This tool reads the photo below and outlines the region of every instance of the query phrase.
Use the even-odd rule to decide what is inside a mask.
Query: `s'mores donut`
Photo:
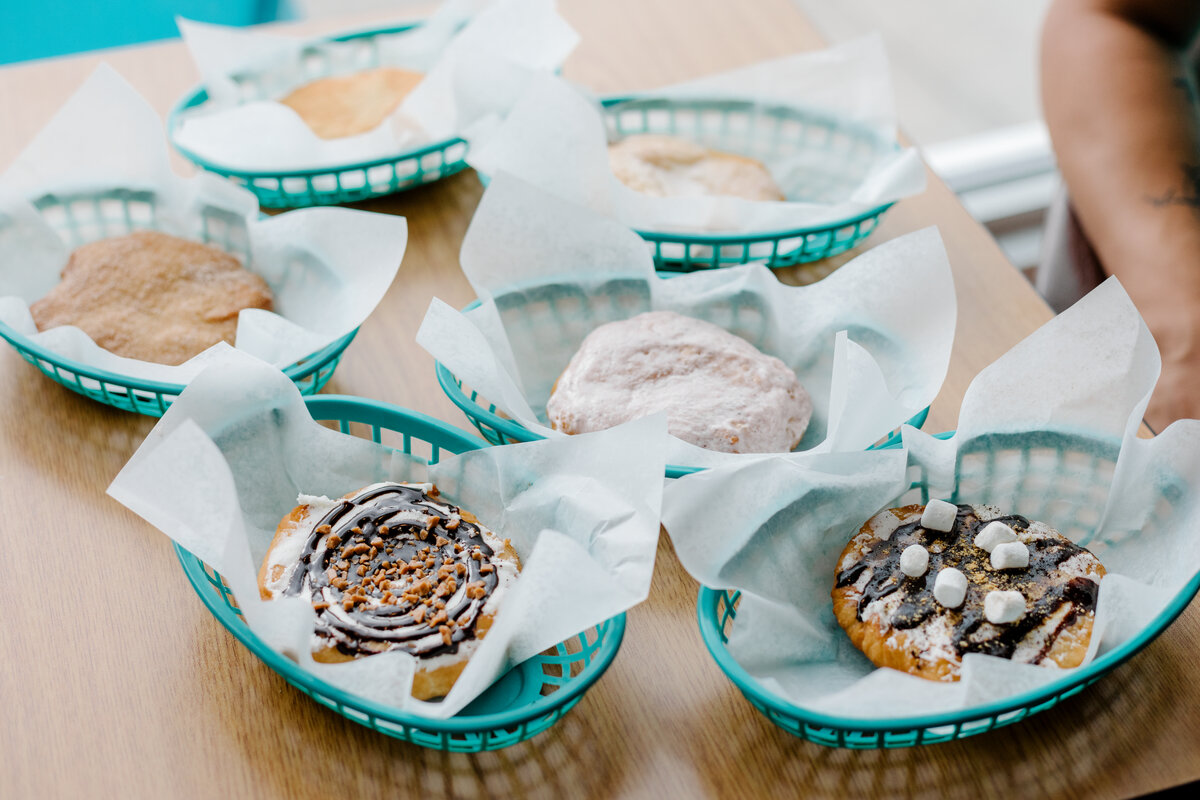
[[[832,593],[835,616],[852,641],[876,666],[893,668],[931,680],[958,681],[964,654],[979,653],[1047,667],[1076,667],[1087,653],[1104,566],[1091,552],[1073,543],[1049,525],[1017,515],[1004,515],[993,505],[954,505],[931,499],[929,506],[911,505],[882,511],[866,522],[843,550],[837,565]]]
[[[764,165],[752,158],[708,148],[682,137],[658,134],[639,134],[626,137],[609,146],[609,161],[614,174],[622,183],[643,194],[661,197],[723,195],[761,201],[782,201],[787,199]]]
[[[310,649],[315,661],[340,662],[397,649],[419,659],[411,694],[422,701],[447,694],[493,621],[503,597],[520,571],[520,560],[509,542],[482,525],[474,515],[442,499],[433,484],[377,483],[348,494],[338,500],[301,496],[299,505],[282,518],[257,579],[263,599],[301,597],[310,602],[316,614]]]
[[[380,67],[342,76],[323,78],[299,87],[278,101],[294,110],[317,136],[324,139],[334,139],[364,133],[377,127],[392,113],[425,76],[420,73],[399,68]]]
[[[586,337],[553,388],[545,410],[553,428],[571,434],[593,432],[662,411],[667,413],[670,434],[706,449],[732,453],[788,452],[798,444],[812,416],[812,401],[793,372],[779,359],[762,353],[750,343],[714,324],[668,311],[655,311],[599,326]]]

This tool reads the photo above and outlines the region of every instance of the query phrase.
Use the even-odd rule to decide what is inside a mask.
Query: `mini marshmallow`
[[[1010,591],[992,590],[986,596],[984,602],[985,617],[991,624],[1006,624],[1018,620],[1025,612],[1026,602],[1024,596],[1018,591]]]
[[[1026,568],[1029,564],[1029,548],[1023,543],[1018,541],[997,544],[991,552],[990,560],[992,568],[997,570],[1021,568]]]
[[[941,500],[931,499],[926,506],[921,517],[921,526],[929,530],[944,532],[952,531],[956,518],[958,509],[954,504]]]
[[[911,544],[902,551],[900,559],[900,570],[909,577],[916,578],[924,575],[927,570],[929,561],[929,552],[925,547],[919,544]]]
[[[995,547],[1000,544],[1014,542],[1018,539],[1015,531],[1007,524],[997,521],[993,521],[984,526],[974,539],[974,544],[987,552],[992,553]]]
[[[888,510],[878,515],[875,523],[874,532],[875,537],[880,540],[888,540],[899,526],[902,524],[900,519],[892,511]]]
[[[934,598],[943,606],[952,609],[961,606],[965,599],[967,587],[967,577],[959,570],[952,567],[942,569],[938,572],[933,591]]]

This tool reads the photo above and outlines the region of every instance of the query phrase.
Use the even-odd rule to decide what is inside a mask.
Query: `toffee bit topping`
[[[314,634],[348,656],[398,649],[420,656],[434,655],[473,634],[481,600],[496,580],[468,582],[470,578],[497,571],[487,561],[491,552],[476,525],[464,523],[454,505],[446,512],[429,505],[433,494],[416,485],[380,484],[338,504],[315,521],[298,570],[294,571],[286,593],[310,597],[315,612],[340,608],[350,614],[318,614]],[[418,626],[439,632],[440,640],[417,631]],[[417,522],[382,524],[382,520],[413,519]],[[473,569],[469,557],[480,565]]]

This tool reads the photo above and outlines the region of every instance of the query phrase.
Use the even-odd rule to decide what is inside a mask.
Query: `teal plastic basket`
[[[442,363],[435,362],[436,379],[446,396],[458,407],[487,442],[497,446],[546,438],[507,417],[493,404],[468,387]],[[631,309],[637,301],[639,280],[616,278],[587,297],[568,292],[560,293],[561,285],[545,284],[530,287],[512,294],[514,307],[526,302],[545,306],[550,309],[563,330],[580,326],[579,320],[569,319],[565,315],[587,309],[589,300]],[[736,306],[728,309],[731,322],[736,325],[745,324],[762,327],[766,320],[752,309],[740,309]],[[670,479],[701,471],[701,467],[667,464],[665,475]],[[919,428],[925,423],[930,410],[927,406],[906,423]],[[899,432],[893,432],[875,447],[899,441]],[[587,318],[583,324],[585,329],[594,328],[599,322]],[[463,312],[479,307],[480,301],[476,300],[464,307]],[[503,298],[497,298],[498,303],[510,304]]]
[[[697,612],[702,639],[716,663],[755,708],[776,725],[797,737],[826,746],[855,749],[897,748],[940,743],[966,738],[1017,723],[1082,691],[1145,647],[1180,615],[1200,589],[1200,573],[1182,588],[1167,607],[1138,635],[1042,688],[989,704],[943,713],[899,719],[857,719],[818,713],[799,708],[767,690],[736,661],[727,649],[728,637],[736,615],[740,592],[700,587]],[[1015,460],[1031,469],[1019,488],[1016,512],[1030,517],[1046,519],[1045,511],[1056,511],[1061,519],[1075,519],[1074,528],[1060,529],[1069,536],[1074,532],[1085,546],[1097,521],[1120,444],[1075,434],[1044,432],[1037,434],[996,434],[974,440],[967,452],[959,452],[958,484],[951,502],[988,502],[987,486],[997,466]],[[1147,526],[1158,524],[1183,496],[1184,484],[1167,482],[1160,487],[1162,498]],[[1093,478],[1091,485],[1073,485],[1068,497],[1053,488],[1064,469],[1087,471]],[[928,486],[920,475],[908,492],[891,505],[928,502]],[[949,438],[953,433],[942,433],[937,438]]]
[[[803,149],[837,156],[840,164],[850,163],[865,171],[875,156],[900,150],[897,142],[881,139],[875,132],[822,113],[795,107],[718,99],[675,99],[629,96],[603,98],[602,102],[608,131],[613,138],[645,133],[681,135],[720,149],[765,158]],[[892,203],[885,203],[859,214],[827,224],[753,233],[682,233],[636,230],[651,246],[657,269],[690,272],[762,260],[775,269],[832,257],[853,248],[871,234]],[[800,202],[830,202],[843,196],[846,182],[857,182],[859,175],[819,173],[814,167],[806,175],[804,195],[788,198]]]
[[[247,170],[226,168],[202,157],[175,141],[182,114],[209,101],[207,90],[201,85],[183,97],[170,112],[167,123],[169,137],[177,150],[197,167],[221,176],[253,192],[264,208],[292,208],[342,204],[395,193],[434,182],[466,168],[467,141],[457,136],[398,152],[388,157],[322,168],[299,170]],[[302,53],[310,79],[315,80],[332,74],[333,64],[324,46],[330,43],[349,43],[360,49],[353,60],[362,70],[379,65],[378,37],[408,31],[421,23],[402,25],[361,31],[314,41]],[[263,99],[276,93],[269,83],[252,74],[235,76],[245,101]]]
[[[624,636],[626,618],[623,612],[514,667],[458,715],[444,720],[427,719],[372,702],[331,685],[300,668],[296,663],[273,650],[246,625],[230,590],[218,573],[178,544],[175,549],[188,580],[206,607],[236,639],[289,683],[320,704],[370,729],[423,747],[454,752],[474,752],[502,749],[533,737],[551,727],[574,706],[612,663]],[[395,449],[434,464],[444,456],[481,448],[483,442],[430,416],[382,403],[354,397],[328,395],[305,400],[314,420],[336,423],[343,433],[368,437],[377,443],[395,442]]]
[[[22,357],[45,375],[75,392],[110,406],[150,416],[161,416],[184,388],[183,384],[142,380],[86,365],[58,354],[34,342],[1,321],[0,337],[10,343]],[[66,195],[47,194],[32,203],[71,249],[92,241],[144,229],[157,229],[159,225],[155,192],[148,190],[115,189]],[[357,334],[356,329],[283,371],[305,395],[316,394],[331,378],[343,352]],[[239,256],[248,263],[250,259],[249,237],[242,217],[222,209],[207,207],[200,210],[202,241]]]

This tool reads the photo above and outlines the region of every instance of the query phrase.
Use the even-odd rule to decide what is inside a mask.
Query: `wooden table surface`
[[[1171,629],[1125,666],[1078,696],[1019,725],[951,744],[884,752],[830,750],[794,739],[756,713],[707,656],[695,625],[695,586],[663,536],[649,600],[629,613],[626,640],[609,672],[555,728],[531,741],[497,753],[466,755],[424,750],[371,732],[307,700],[243,648],[209,615],[189,587],[166,538],[103,493],[154,421],[96,404],[49,382],[7,347],[0,350],[0,542],[8,555],[0,631],[0,797],[326,797],[423,796],[638,797],[896,796],[1129,796],[1200,777],[1200,615],[1193,605]],[[564,73],[602,93],[648,88],[822,45],[818,35],[787,0],[732,3],[721,0],[562,0],[563,13],[584,37]],[[416,345],[397,353],[396,342],[411,342],[431,296],[461,307],[474,296],[456,263],[460,242],[482,189],[468,171],[437,184],[360,206],[409,218],[410,242],[398,279],[347,353],[328,391],[365,396],[414,408],[467,428],[435,383],[432,360]],[[1052,314],[945,186],[932,176],[927,192],[897,204],[868,245],[936,223],[946,242],[958,291],[959,325],[949,374],[927,428],[951,428],[970,378]],[[0,168],[8,163],[102,58],[86,55],[0,69]],[[105,57],[163,114],[198,77],[180,43],[109,51]],[[361,17],[300,26],[308,34],[374,20]],[[45,567],[71,557],[65,576]],[[806,279],[794,269],[783,280]]]

